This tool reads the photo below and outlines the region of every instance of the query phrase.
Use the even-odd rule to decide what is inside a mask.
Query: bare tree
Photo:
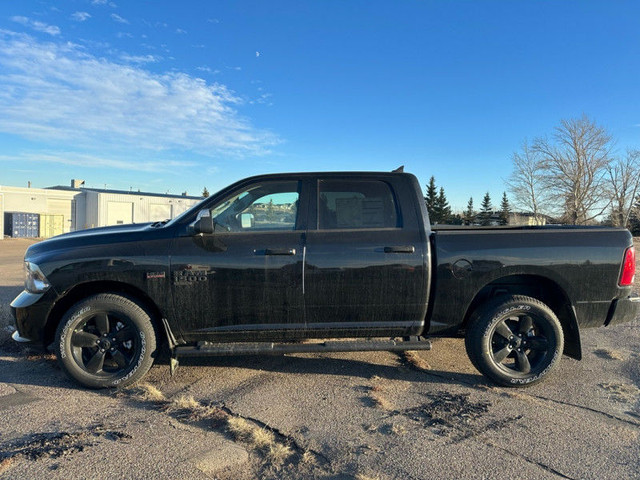
[[[541,217],[548,201],[548,197],[543,186],[544,171],[544,167],[539,155],[529,147],[528,142],[525,140],[522,145],[521,151],[513,153],[512,157],[513,167],[513,171],[510,177],[506,182],[515,204],[520,209],[533,213],[535,219],[537,224],[541,224]]]
[[[627,227],[634,204],[634,200],[640,186],[640,150],[628,150],[625,159],[619,159],[614,163],[608,165],[607,169],[611,195],[611,222],[615,226]]]
[[[544,171],[543,182],[553,203],[561,207],[562,221],[572,224],[585,224],[602,214],[611,204],[607,172],[612,159],[610,153],[612,146],[611,137],[606,130],[584,115],[576,119],[562,120],[551,139],[545,138],[536,139],[531,149],[540,157]]]

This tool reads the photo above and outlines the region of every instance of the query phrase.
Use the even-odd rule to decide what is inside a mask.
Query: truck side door
[[[175,311],[182,315],[183,335],[192,340],[212,338],[223,340],[237,340],[282,339],[286,330],[304,331],[304,316],[301,280],[306,212],[302,180],[269,180],[250,184],[231,192],[217,201],[205,213],[213,217],[215,228],[214,234],[185,235],[177,238],[171,253],[171,276]]]
[[[352,178],[331,176],[317,179],[312,202],[314,212],[308,233],[304,277],[306,319],[309,334],[322,336],[322,332],[330,330],[332,336],[346,336],[368,330],[373,335],[406,335],[418,331],[424,320],[426,304],[426,272],[424,242],[416,217],[415,198],[402,190],[412,185],[384,177],[364,178],[360,176]]]

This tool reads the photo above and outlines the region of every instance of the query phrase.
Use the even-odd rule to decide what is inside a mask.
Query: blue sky
[[[244,176],[283,171],[338,170],[390,170],[402,164],[425,185],[433,174],[453,205],[461,210],[472,195],[477,207],[487,190],[497,206],[511,170],[511,155],[525,139],[551,133],[560,120],[586,114],[611,132],[621,155],[627,147],[640,147],[640,1],[371,1],[261,2],[76,0],[54,2],[25,0],[0,2],[0,184],[42,187],[69,183],[71,178],[85,179],[87,186],[199,195],[205,185],[212,192]]]

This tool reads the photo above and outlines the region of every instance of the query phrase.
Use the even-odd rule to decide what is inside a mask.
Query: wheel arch
[[[536,275],[525,275],[519,274],[501,277],[493,280],[482,288],[476,295],[470,304],[464,317],[463,328],[467,328],[470,319],[474,311],[488,300],[501,295],[524,295],[537,299],[549,306],[558,318],[562,326],[564,338],[564,354],[577,360],[581,360],[581,345],[579,329],[574,308],[565,290],[557,283],[547,277]]]
[[[72,306],[78,302],[93,295],[104,293],[113,293],[123,295],[137,302],[148,312],[157,335],[160,342],[167,342],[167,337],[166,326],[163,321],[164,316],[162,312],[155,302],[143,291],[129,284],[113,281],[96,281],[82,283],[75,286],[66,292],[58,299],[50,310],[44,332],[44,345],[50,345],[54,340],[57,326],[67,310]]]

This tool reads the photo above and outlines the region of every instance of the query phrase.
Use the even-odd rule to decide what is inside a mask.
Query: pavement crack
[[[550,402],[581,409],[602,415],[610,419],[625,423],[636,427],[640,427],[640,423],[630,420],[622,418],[607,412],[586,406],[572,403],[547,397],[540,395],[529,394],[531,397]]]
[[[488,446],[495,448],[512,456],[525,461],[559,477],[560,478],[571,480],[577,480],[576,478],[568,476],[550,466],[521,454],[513,452],[506,448],[500,446],[492,442],[488,441],[484,443]]]
[[[266,423],[256,418],[238,414],[225,405],[221,405],[219,408],[226,413],[231,416],[244,419],[253,423],[259,427],[267,430],[273,432],[277,440],[291,447],[298,455],[302,456],[307,452],[313,455],[317,459],[321,460],[324,465],[331,465],[331,460],[324,454],[315,450],[301,446],[293,436],[285,434],[281,430]]]

